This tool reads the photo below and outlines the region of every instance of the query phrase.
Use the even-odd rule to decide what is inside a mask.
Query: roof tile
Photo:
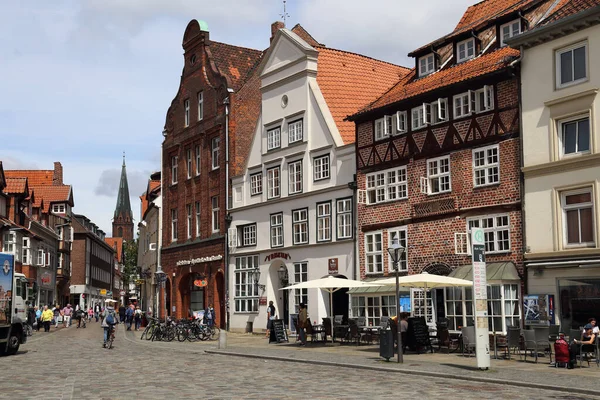
[[[24,177],[28,178],[28,182],[30,186],[53,185],[53,178],[54,170],[5,170],[5,177],[17,178]]]
[[[4,190],[5,193],[10,194],[24,194],[28,192],[27,178],[19,177],[7,177],[6,182],[7,186]]]
[[[591,8],[600,6],[600,0],[562,0],[555,11],[546,18],[541,24],[544,25],[551,23],[579,12],[584,11]]]
[[[252,70],[260,59],[263,53],[262,51],[236,46],[214,41],[211,41],[209,47],[214,61],[217,67],[222,74],[228,77],[233,89],[237,91],[244,83],[248,75]]]
[[[71,189],[71,185],[56,185],[54,186],[36,186],[31,188],[35,193],[35,200],[33,204],[34,207],[39,207],[43,202],[43,212],[48,212],[50,208],[51,202],[69,202],[72,206]]]

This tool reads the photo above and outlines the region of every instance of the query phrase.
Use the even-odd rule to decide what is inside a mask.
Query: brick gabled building
[[[385,94],[351,118],[356,124],[360,270],[362,279],[374,279],[389,275],[393,270],[387,250],[395,236],[406,249],[399,267],[404,274],[427,272],[471,279],[470,228],[479,227],[485,231],[487,265],[489,329],[495,331],[505,331],[508,324],[519,324],[521,285],[523,273],[522,224],[521,213],[519,87],[518,69],[519,51],[506,46],[503,40],[537,25],[555,2],[534,0],[486,0],[468,8],[453,32],[410,53],[416,62],[413,70]],[[410,304],[412,315],[427,316],[430,322],[442,317],[449,317],[451,330],[473,324],[473,305],[471,289],[443,289],[429,292],[426,309],[423,291],[402,292],[401,304]],[[353,290],[353,315],[365,315],[376,326],[380,315],[395,315],[393,292]]]
[[[186,317],[189,312],[203,310],[212,303],[216,312],[216,324],[225,327],[225,239],[227,228],[226,212],[229,193],[228,184],[230,169],[242,163],[248,147],[241,132],[255,126],[254,115],[258,112],[259,92],[254,71],[262,55],[261,51],[231,45],[210,40],[206,22],[192,20],[186,28],[183,39],[184,65],[179,88],[167,112],[162,149],[163,237],[160,264],[167,275],[166,290],[166,308],[171,316]]]

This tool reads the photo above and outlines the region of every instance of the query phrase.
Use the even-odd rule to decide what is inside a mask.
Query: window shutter
[[[429,181],[427,177],[421,177],[420,180],[420,189],[421,193],[425,194],[429,194]]]
[[[357,203],[360,204],[367,204],[367,195],[366,190],[362,189],[358,189],[357,192]]]
[[[474,112],[476,108],[476,103],[475,105],[476,100],[475,98],[475,94],[473,91],[469,90],[468,93],[468,103],[469,107],[468,108],[469,114],[473,113]]]
[[[388,116],[384,116],[383,121],[383,137],[386,137],[390,135],[391,134],[390,130],[391,131],[390,127],[388,124],[388,118],[392,118]]]
[[[396,119],[397,131],[402,132],[406,132],[406,112],[397,111],[396,115]]]
[[[438,119],[444,122],[447,118],[447,106],[446,99],[439,98],[438,101]]]
[[[431,120],[431,108],[430,104],[424,103],[422,107],[423,107],[423,123],[425,124],[429,124]]]
[[[48,266],[50,265],[50,254],[49,252],[47,253],[46,254],[45,261],[46,259],[45,265]]]
[[[493,87],[485,84],[484,89],[484,106],[486,110],[490,110],[492,109],[493,101]]]
[[[228,244],[230,248],[236,248],[237,246],[237,228],[233,227],[235,228],[229,228],[228,231]]]
[[[468,235],[467,233],[463,233],[457,232],[455,235],[454,239],[455,245],[455,254],[468,254]]]

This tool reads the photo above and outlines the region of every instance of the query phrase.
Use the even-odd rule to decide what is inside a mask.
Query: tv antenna
[[[283,13],[279,15],[283,20],[285,26],[287,18],[291,16],[286,12],[286,4],[287,0],[283,0]]]

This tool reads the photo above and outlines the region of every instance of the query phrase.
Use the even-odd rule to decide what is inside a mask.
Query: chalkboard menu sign
[[[284,342],[289,342],[288,337],[284,322],[282,319],[271,320],[272,324],[270,332],[269,344],[273,342],[279,343]]]
[[[408,319],[407,340],[407,346],[413,349],[419,353],[422,347],[430,348],[433,353],[429,333],[429,329],[423,317],[414,317]]]

